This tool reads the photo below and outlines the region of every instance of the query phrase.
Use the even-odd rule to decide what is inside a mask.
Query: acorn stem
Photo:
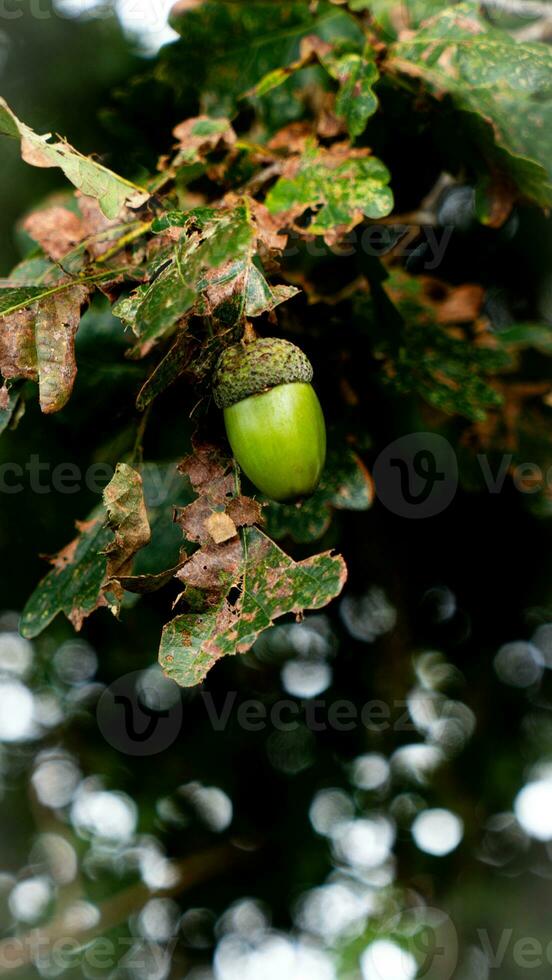
[[[252,324],[249,320],[246,320],[244,328],[244,333],[242,337],[242,344],[247,345],[255,342],[259,338]]]

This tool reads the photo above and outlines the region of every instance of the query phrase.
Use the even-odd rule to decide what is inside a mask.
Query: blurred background
[[[512,487],[499,495],[459,493],[452,507],[430,522],[403,521],[376,504],[368,515],[340,515],[338,534],[351,571],[348,592],[328,613],[281,625],[263,636],[249,655],[219,664],[204,691],[181,691],[162,676],[155,664],[162,598],[126,609],[123,629],[102,611],[86,625],[79,639],[61,618],[33,644],[18,635],[18,614],[45,567],[40,558],[71,538],[74,519],[84,517],[97,500],[88,489],[62,499],[51,493],[39,498],[27,486],[22,494],[3,495],[0,518],[0,808],[0,977],[105,977],[156,980],[412,980],[416,977],[468,980],[551,976],[550,905],[552,886],[552,615],[549,520],[543,520]],[[38,130],[58,132],[85,153],[97,152],[109,166],[135,177],[146,171],[171,143],[171,127],[188,114],[187,95],[152,74],[156,50],[174,37],[165,20],[170,3],[121,1],[111,7],[93,0],[26,3],[4,0],[0,28],[0,91],[19,116]],[[101,374],[102,406],[89,413],[96,392],[78,381],[74,414],[44,420],[31,403],[17,434],[2,441],[2,459],[24,463],[35,453],[50,466],[68,459],[85,466],[89,432],[103,432],[95,459],[117,459],[130,445],[134,430]],[[6,276],[25,245],[17,221],[37,202],[63,185],[55,171],[28,169],[8,140],[1,142],[0,272]],[[142,706],[141,726],[161,722],[149,754],[135,754],[119,741],[110,721],[115,695]],[[159,430],[152,437],[152,454],[186,451],[184,436]],[[546,265],[546,238],[529,235],[515,247]],[[91,336],[107,345],[110,322],[99,309]],[[259,704],[270,720],[259,723]],[[258,707],[244,716],[250,698]],[[521,216],[522,231],[534,219]]]

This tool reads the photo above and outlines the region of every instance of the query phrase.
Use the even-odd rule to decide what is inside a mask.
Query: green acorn
[[[276,501],[285,501],[311,494],[318,485],[324,465],[326,450],[326,434],[324,418],[318,398],[311,384],[313,373],[312,366],[303,352],[290,342],[275,338],[262,338],[247,344],[238,344],[227,349],[220,358],[214,373],[213,391],[216,404],[223,410],[227,435],[235,458],[249,479],[262,493]]]

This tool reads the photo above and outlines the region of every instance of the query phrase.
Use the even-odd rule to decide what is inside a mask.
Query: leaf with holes
[[[137,208],[144,204],[149,198],[149,192],[114,173],[96,161],[81,154],[67,143],[62,141],[51,142],[50,134],[40,136],[17,118],[4,99],[0,98],[0,133],[20,140],[22,159],[31,165],[42,168],[60,167],[71,183],[84,194],[97,199],[104,214],[109,218],[115,218],[126,206]]]
[[[340,594],[346,580],[346,567],[343,559],[328,552],[297,562],[290,558],[258,528],[248,528],[243,533],[242,557],[237,582],[240,589],[239,599],[232,605],[225,596],[216,605],[202,613],[182,614],[165,626],[162,637],[159,658],[164,672],[182,686],[192,686],[201,682],[215,663],[224,656],[247,652],[262,632],[271,626],[276,619],[289,613],[300,615],[307,609],[321,609]]]
[[[321,235],[331,245],[366,217],[377,219],[388,215],[393,207],[393,195],[389,186],[390,174],[384,164],[364,150],[355,150],[343,143],[326,150],[311,142],[302,156],[289,158],[285,166],[284,173],[268,194],[266,202],[269,212],[280,216],[283,222],[295,222],[309,210],[315,212],[311,222],[301,229],[306,235]]]

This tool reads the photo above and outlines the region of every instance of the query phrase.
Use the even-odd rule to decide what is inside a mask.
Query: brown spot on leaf
[[[243,559],[242,545],[240,539],[236,537],[221,544],[210,543],[206,545],[195,553],[178,572],[176,576],[178,580],[191,587],[209,590],[220,590],[230,587],[240,577]]]
[[[313,127],[311,123],[303,121],[297,121],[291,123],[277,132],[270,140],[267,145],[269,149],[278,151],[283,149],[290,154],[301,154],[305,151],[308,141],[313,135]]]
[[[237,528],[232,519],[224,512],[215,512],[210,515],[205,522],[206,529],[215,544],[221,544],[237,536]]]
[[[31,308],[27,308],[0,318],[0,372],[5,380],[19,377],[37,381],[38,376],[34,329],[34,314]]]

